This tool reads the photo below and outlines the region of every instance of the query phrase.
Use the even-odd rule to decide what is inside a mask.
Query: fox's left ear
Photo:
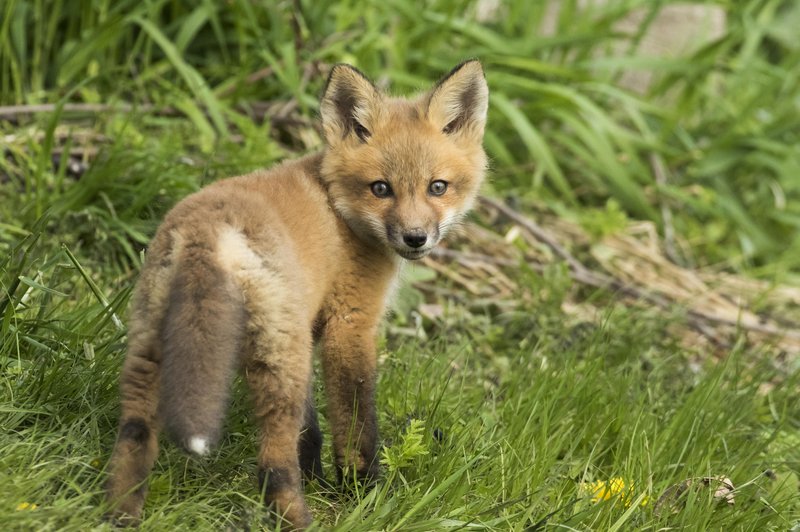
[[[381,95],[369,79],[357,69],[349,65],[343,64],[337,64],[332,69],[325,88],[320,104],[320,111],[324,135],[329,145],[335,144],[348,137],[356,139],[363,143],[371,136],[371,132],[375,118],[380,108]]]
[[[482,141],[488,107],[488,87],[481,64],[476,60],[469,60],[457,66],[436,85],[430,93],[428,101],[427,114],[428,119],[446,135],[467,139],[480,143]]]

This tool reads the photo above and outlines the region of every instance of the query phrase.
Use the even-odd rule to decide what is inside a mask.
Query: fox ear
[[[329,145],[336,143],[352,134],[362,142],[366,142],[371,135],[371,123],[374,118],[381,96],[377,89],[366,76],[354,67],[344,64],[336,64],[331,71],[320,104],[320,111],[324,135]]]
[[[485,126],[488,106],[488,88],[480,62],[476,60],[469,60],[457,66],[439,82],[432,90],[428,99],[427,116],[429,120],[445,134],[455,137],[461,137],[481,143]]]

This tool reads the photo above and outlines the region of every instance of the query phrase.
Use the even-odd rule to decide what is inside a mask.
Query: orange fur
[[[327,147],[322,153],[214,184],[184,199],[170,212],[154,238],[135,295],[130,322],[128,353],[121,378],[122,412],[107,490],[113,517],[134,523],[141,516],[146,479],[157,455],[157,435],[163,426],[185,449],[202,454],[219,438],[233,373],[240,367],[252,392],[255,417],[261,429],[258,461],[264,496],[294,528],[305,528],[312,520],[302,494],[301,474],[322,475],[319,453],[321,438],[309,392],[313,343],[320,342],[337,473],[369,479],[377,475],[378,434],[374,402],[376,374],[375,338],[387,295],[403,259],[424,257],[472,205],[485,172],[486,158],[481,146],[489,94],[479,62],[471,61],[458,66],[429,92],[411,100],[383,96],[359,71],[342,64],[333,68],[320,106]]]

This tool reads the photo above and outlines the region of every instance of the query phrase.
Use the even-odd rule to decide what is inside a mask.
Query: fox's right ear
[[[324,135],[329,145],[337,143],[351,135],[361,142],[366,142],[371,135],[371,128],[378,110],[381,96],[377,89],[366,76],[354,67],[344,64],[336,64],[331,71],[320,104],[320,111]]]

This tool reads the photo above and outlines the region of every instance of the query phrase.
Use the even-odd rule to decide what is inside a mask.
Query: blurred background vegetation
[[[687,3],[632,0],[547,2],[436,0],[421,4],[404,0],[290,2],[139,0],[4,1],[0,31],[0,104],[9,105],[59,104],[54,114],[3,113],[4,153],[0,171],[23,191],[24,213],[4,211],[5,222],[20,229],[58,202],[61,213],[94,204],[105,210],[98,192],[121,187],[139,165],[155,165],[172,180],[187,172],[163,167],[185,165],[189,156],[210,178],[264,164],[287,154],[320,146],[312,127],[318,94],[330,64],[351,62],[399,94],[421,89],[465,57],[478,57],[484,62],[493,94],[486,145],[493,162],[491,190],[548,205],[551,209],[567,212],[602,231],[613,230],[621,216],[655,221],[678,262],[746,270],[761,276],[800,271],[800,45],[800,6],[794,1],[762,0],[693,3],[701,15],[662,15]],[[97,183],[91,196],[73,197],[63,169],[49,164],[54,145],[71,136],[55,127],[57,123],[76,132],[69,144],[78,158],[76,134],[86,128],[96,135],[82,143],[106,154],[118,150],[130,157],[114,183]],[[129,236],[143,244],[134,219],[162,187],[108,194],[120,223],[132,223]],[[234,161],[225,159],[226,144],[243,144]],[[173,155],[152,161],[154,148]],[[82,112],[70,105],[94,103]],[[95,164],[121,164],[115,157]]]

